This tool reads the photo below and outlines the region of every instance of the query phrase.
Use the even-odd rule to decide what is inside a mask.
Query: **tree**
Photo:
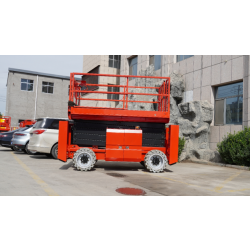
[[[2,117],[2,113],[0,111],[0,119]]]

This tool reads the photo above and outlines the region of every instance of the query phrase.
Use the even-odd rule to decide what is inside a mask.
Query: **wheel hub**
[[[86,164],[87,163],[89,159],[88,159],[87,155],[83,155],[81,158],[81,162],[84,164]]]
[[[152,162],[153,165],[159,165],[160,161],[158,157],[153,157]]]

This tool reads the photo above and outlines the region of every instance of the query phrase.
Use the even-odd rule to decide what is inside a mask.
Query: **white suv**
[[[51,118],[39,118],[41,119],[37,119],[37,121],[33,128],[30,132],[30,140],[28,145],[28,149],[32,151],[46,154],[48,156],[52,155],[54,157],[53,158],[57,159],[58,149],[58,143],[59,125],[59,121],[65,121],[69,119]]]

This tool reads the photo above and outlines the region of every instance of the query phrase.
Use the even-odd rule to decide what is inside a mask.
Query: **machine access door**
[[[141,161],[142,143],[142,130],[126,129],[107,129],[106,132],[106,161],[128,161],[139,162]]]
[[[140,162],[141,161],[142,147],[142,130],[126,129],[124,131],[124,161]]]
[[[106,132],[106,156],[105,160],[108,161],[124,161],[123,153],[124,137],[124,129],[107,129]]]

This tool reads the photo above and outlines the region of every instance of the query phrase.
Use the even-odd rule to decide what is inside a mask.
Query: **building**
[[[7,83],[6,112],[6,116],[11,116],[11,126],[17,126],[22,121],[28,119],[34,119],[42,117],[64,118],[68,117],[67,111],[68,111],[69,76],[63,76],[30,71],[11,68],[9,68]]]
[[[250,126],[250,87],[249,70],[250,64],[248,55],[154,55],[134,55],[108,56],[84,56],[83,69],[84,74],[89,72],[99,66],[99,73],[106,74],[139,75],[141,70],[145,70],[150,64],[154,64],[156,76],[164,76],[168,77],[174,71],[183,75],[185,84],[184,101],[207,100],[214,105],[214,118],[211,125],[210,136],[210,148],[215,150],[217,145],[228,132],[234,133],[241,130],[246,126]],[[109,85],[118,84],[110,77],[105,79]],[[115,95],[108,97],[106,94],[106,98],[113,99],[120,98]],[[114,58],[121,58],[115,65],[113,61]],[[125,79],[121,79],[120,85],[125,85]]]
[[[120,71],[121,55],[84,55],[83,66],[83,72],[86,73],[112,74],[120,75]],[[107,84],[111,87],[108,87],[108,91],[113,92],[118,92],[119,88],[111,86],[115,85],[120,85],[120,79],[113,77],[99,77],[95,79],[88,77],[84,77],[83,79],[90,83]],[[97,101],[99,102],[93,101],[85,101],[84,105],[91,106],[111,107],[115,107],[116,102],[111,102],[103,101],[105,102]],[[111,94],[107,96],[107,94],[98,94],[98,98],[95,93],[91,94],[88,94],[88,98],[109,99],[119,99],[119,96],[115,94]],[[100,87],[95,90],[98,91],[107,91],[106,87]]]

